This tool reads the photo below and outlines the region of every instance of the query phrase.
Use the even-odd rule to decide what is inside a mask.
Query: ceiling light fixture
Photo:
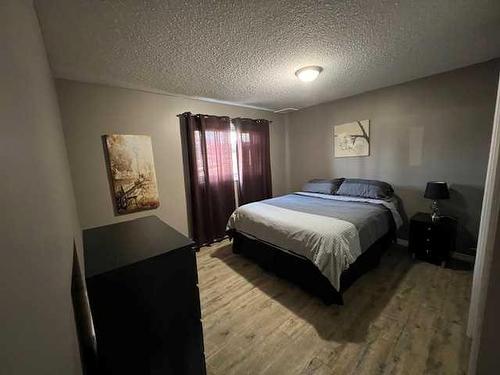
[[[319,66],[306,66],[296,71],[295,74],[301,81],[306,82],[310,82],[315,80],[319,75],[322,72],[323,68]]]

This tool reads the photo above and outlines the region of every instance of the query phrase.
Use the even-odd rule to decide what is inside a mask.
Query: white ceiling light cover
[[[306,82],[311,82],[317,79],[320,73],[321,73],[323,69],[319,66],[309,66],[296,70],[295,74],[301,81]]]

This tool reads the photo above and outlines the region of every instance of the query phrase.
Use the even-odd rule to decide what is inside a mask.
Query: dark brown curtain
[[[272,190],[270,157],[269,120],[255,120],[249,119],[237,118],[232,120],[237,132],[238,179],[238,199],[240,205],[272,197]]]
[[[205,115],[193,115],[189,112],[179,115],[187,152],[189,175],[191,223],[193,238],[198,246],[211,243],[224,237],[227,222],[235,207],[235,200],[230,125],[230,119],[226,117],[221,117]]]

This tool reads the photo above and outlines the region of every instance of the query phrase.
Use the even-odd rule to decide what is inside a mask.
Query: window
[[[239,177],[238,170],[237,149],[237,134],[236,129],[233,123],[232,122],[230,123],[231,141],[232,156],[233,168],[233,175],[234,181],[238,181],[238,175]]]

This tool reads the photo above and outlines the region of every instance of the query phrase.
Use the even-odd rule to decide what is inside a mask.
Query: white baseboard
[[[408,247],[409,243],[408,240],[403,239],[401,238],[397,238],[396,243],[399,245],[404,247]]]
[[[475,258],[473,255],[465,254],[457,252],[452,252],[451,254],[451,258],[474,264],[475,260]]]
[[[452,252],[451,254],[451,258],[463,261],[470,263],[474,263],[476,258],[472,255],[465,254],[457,252]],[[398,246],[407,247],[409,246],[409,241],[405,239],[399,238],[397,238],[396,242]]]

